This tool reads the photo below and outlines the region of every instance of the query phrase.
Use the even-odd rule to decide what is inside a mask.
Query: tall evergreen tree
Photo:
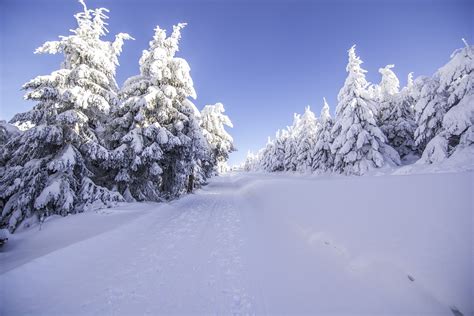
[[[168,37],[166,31],[157,26],[148,50],[143,51],[140,61],[140,74],[130,78],[125,82],[120,94],[124,105],[115,113],[111,128],[111,143],[114,150],[114,163],[112,167],[116,170],[115,180],[118,184],[119,188],[129,199],[146,200],[156,200],[173,198],[188,191],[188,180],[193,177],[200,155],[205,155],[206,143],[199,125],[199,112],[188,97],[196,98],[196,94],[190,74],[190,67],[184,59],[175,57],[181,36],[181,29],[187,24],[181,23],[173,27],[173,33]]]
[[[442,120],[446,110],[444,105],[446,101],[446,95],[437,93],[439,86],[439,78],[436,76],[431,77],[421,76],[416,79],[414,83],[415,88],[414,93],[415,99],[417,100],[414,107],[417,127],[414,133],[415,143],[422,152],[428,143],[439,133],[442,127]]]
[[[24,98],[38,102],[34,108],[27,112],[15,115],[11,123],[31,127],[20,136],[9,142],[2,149],[1,155],[6,167],[0,176],[0,198],[5,201],[1,216],[0,225],[14,231],[24,219],[33,216],[40,219],[52,214],[66,215],[92,207],[107,205],[112,202],[122,200],[120,194],[112,192],[97,184],[102,184],[101,164],[109,159],[109,153],[100,140],[103,130],[104,119],[110,110],[118,104],[117,87],[114,75],[123,41],[132,38],[127,34],[119,33],[113,43],[101,39],[108,32],[106,28],[107,10],[103,8],[91,10],[81,0],[83,11],[75,15],[77,26],[69,36],[62,36],[60,40],[47,42],[37,49],[34,53],[62,53],[65,58],[60,70],[54,71],[50,75],[40,76],[26,83],[22,88],[28,91]]]
[[[263,147],[260,163],[262,170],[269,172],[271,172],[276,171],[272,168],[274,167],[275,147],[274,141],[269,137],[268,136],[267,142],[264,148]]]
[[[313,161],[312,160],[312,151],[314,146],[316,142],[317,124],[317,120],[314,114],[311,110],[309,106],[307,106],[304,113],[298,123],[299,125],[297,129],[298,131],[296,138],[296,148],[297,170],[304,173],[311,170]]]
[[[257,171],[259,168],[260,161],[260,157],[258,153],[256,154],[255,154],[250,151],[248,151],[245,161],[243,165],[243,170],[248,172],[253,171]]]
[[[333,120],[330,114],[329,106],[324,97],[324,105],[321,111],[319,122],[319,127],[316,136],[316,142],[312,151],[312,170],[319,172],[326,172],[332,170],[334,162],[334,157],[331,151],[331,145],[333,140],[331,131],[334,124]]]
[[[382,98],[387,99],[389,95],[390,96],[396,95],[399,91],[400,86],[398,78],[394,72],[391,70],[396,66],[392,64],[388,65],[387,65],[383,68],[379,68],[379,72],[382,76],[381,82],[380,85],[380,92],[382,96]]]
[[[395,150],[385,143],[386,139],[384,135],[376,123],[374,116],[374,105],[367,90],[368,83],[365,78],[365,70],[360,67],[362,62],[359,57],[355,55],[355,45],[348,51],[349,61],[346,69],[348,76],[343,87],[338,94],[338,104],[336,110],[336,118],[334,126],[332,130],[334,141],[331,147],[331,151],[335,155],[334,166],[334,170],[341,173],[361,175],[373,168],[381,167],[386,163],[399,164],[399,157]]]
[[[212,156],[217,168],[217,172],[223,172],[230,153],[236,150],[235,149],[232,136],[225,131],[225,126],[234,127],[230,119],[227,115],[223,114],[225,111],[224,107],[222,103],[217,103],[214,105],[206,105],[201,112],[201,125],[203,129],[204,135],[209,145],[212,152]]]
[[[433,78],[422,88],[432,93],[431,97],[421,99],[417,104],[417,117],[419,126],[417,130],[417,142],[427,142],[421,161],[429,163],[441,161],[451,155],[456,149],[472,145],[474,141],[474,132],[473,128],[474,120],[474,46],[469,46],[465,41],[465,47],[457,50],[451,55],[451,60],[437,71]]]
[[[273,171],[284,171],[285,169],[285,155],[286,143],[288,140],[289,135],[287,130],[283,129],[278,131],[277,132],[274,144],[275,146],[274,150],[275,150],[273,157],[273,168],[272,166]]]
[[[285,150],[284,148],[285,153],[284,158],[284,170],[289,171],[296,171],[297,163],[296,147],[297,145],[297,137],[299,125],[299,121],[301,118],[300,114],[294,113],[293,124],[287,128],[288,133],[288,137],[285,144]]]
[[[0,120],[0,146],[4,146],[7,142],[20,135],[21,133],[20,129],[14,125],[10,124],[3,120]],[[0,163],[0,167],[4,164]]]
[[[387,139],[387,143],[395,149],[402,158],[415,151],[414,136],[414,131],[416,127],[414,116],[414,99],[412,95],[412,87],[411,73],[408,78],[408,85],[399,92],[399,80],[391,69],[395,65],[389,65],[379,70],[382,75],[382,82],[381,87],[382,97],[378,119],[378,124],[385,135]]]
[[[399,81],[396,75],[392,70],[395,66],[392,64],[385,66],[384,68],[379,68],[379,72],[382,76],[381,81],[379,85],[377,85],[377,90],[376,97],[373,96],[374,103],[376,110],[374,114],[377,119],[377,122],[380,126],[384,116],[387,116],[386,112],[390,110],[392,102],[395,97],[399,92]]]

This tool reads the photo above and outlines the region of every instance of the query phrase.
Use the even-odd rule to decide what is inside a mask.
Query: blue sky
[[[116,78],[120,85],[127,77],[138,73],[138,60],[153,34],[154,27],[158,25],[169,30],[178,22],[188,22],[188,27],[184,30],[179,55],[189,62],[198,97],[195,103],[200,109],[206,104],[223,102],[235,126],[231,131],[239,151],[231,155],[230,164],[242,162],[248,150],[256,150],[265,144],[267,136],[274,134],[276,130],[291,123],[293,112],[302,112],[307,104],[319,115],[324,95],[327,99],[333,112],[336,105],[336,96],[346,76],[347,49],[355,43],[370,82],[379,82],[378,68],[393,63],[402,84],[406,84],[406,76],[412,70],[417,75],[430,75],[448,60],[452,51],[462,46],[461,37],[474,44],[474,1],[454,0],[352,1],[348,0],[322,1],[202,1],[88,0],[88,7],[105,7],[109,9],[109,40],[118,32],[129,32],[136,40],[125,44]],[[82,9],[76,0],[0,0],[0,119],[10,119],[15,113],[29,110],[35,103],[23,101],[20,88],[23,83],[38,75],[49,74],[60,66],[61,56],[34,55],[33,50],[45,41],[56,39],[58,35],[67,35],[75,22],[72,14]]]

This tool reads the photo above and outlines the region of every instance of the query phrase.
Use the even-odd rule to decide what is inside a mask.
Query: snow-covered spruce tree
[[[368,83],[365,78],[365,71],[360,66],[362,62],[355,54],[355,45],[348,51],[349,61],[346,69],[348,76],[343,87],[338,94],[338,104],[336,110],[336,117],[332,132],[334,139],[331,150],[334,155],[334,170],[341,173],[350,174],[361,175],[373,168],[381,167],[386,163],[395,164],[399,164],[399,157],[396,151],[391,147],[385,143],[386,139],[383,133],[377,125],[374,117],[373,110],[374,105],[367,90]]]
[[[383,68],[379,68],[379,72],[382,76],[381,82],[378,84],[368,84],[368,88],[367,90],[371,99],[373,102],[373,113],[379,123],[380,117],[383,116],[383,111],[387,108],[391,98],[399,92],[399,81],[395,73],[391,70],[395,65],[388,65]]]
[[[275,149],[275,144],[273,140],[269,137],[268,136],[267,142],[265,146],[262,150],[261,160],[260,163],[262,170],[269,172],[273,172],[274,163],[275,159],[274,158],[276,150]]]
[[[167,36],[166,31],[157,26],[149,48],[143,52],[140,62],[140,74],[127,79],[120,93],[124,105],[114,113],[114,118],[110,126],[110,141],[113,148],[114,163],[109,167],[115,170],[115,179],[119,189],[129,200],[156,200],[174,198],[186,192],[190,183],[201,170],[199,160],[209,156],[207,145],[199,125],[199,112],[188,97],[196,98],[188,63],[183,59],[175,57],[181,36],[181,29],[187,24],[181,23],[173,27],[172,35]]]
[[[382,98],[384,99],[388,99],[389,97],[394,95],[398,93],[399,91],[400,86],[398,78],[394,72],[393,73],[392,69],[395,65],[391,64],[387,65],[383,68],[379,68],[379,72],[382,76],[381,82],[380,85],[380,93]]]
[[[414,153],[416,148],[414,142],[414,132],[416,128],[414,117],[414,99],[412,95],[412,90],[413,84],[411,74],[409,74],[408,81],[408,85],[399,92],[399,80],[391,69],[395,65],[389,65],[379,70],[382,75],[381,91],[382,99],[380,103],[378,119],[378,124],[385,135],[387,139],[387,143],[395,149],[402,158],[411,153]]]
[[[274,143],[274,150],[272,167],[272,171],[284,171],[285,169],[284,163],[286,143],[288,139],[288,131],[284,129],[282,130],[278,130],[276,134],[276,137]]]
[[[1,120],[0,121],[0,146],[2,146],[15,137],[20,135],[21,134],[21,130],[20,130],[15,126],[6,122],[7,121]],[[0,163],[0,168],[3,164]]]
[[[331,149],[331,145],[333,140],[331,131],[334,124],[333,120],[330,114],[329,106],[324,97],[324,105],[321,111],[319,122],[319,127],[316,136],[316,142],[312,150],[312,170],[314,171],[323,173],[332,170],[334,162],[334,158]]]
[[[235,148],[233,144],[233,138],[229,135],[225,129],[225,126],[234,127],[230,119],[227,115],[223,114],[225,111],[224,107],[222,103],[217,103],[214,105],[206,105],[201,112],[201,125],[205,137],[212,151],[212,157],[215,162],[217,169],[216,171],[220,173],[224,172],[225,166],[231,152],[235,151]]]
[[[382,76],[380,84],[376,86],[375,93],[372,94],[372,97],[375,102],[376,113],[375,112],[378,123],[380,123],[381,117],[384,117],[384,112],[389,109],[395,95],[399,94],[399,81],[396,75],[392,70],[394,66],[392,63],[391,65],[387,65],[383,68],[379,68],[379,72]]]
[[[444,104],[445,104],[447,96],[443,94],[441,96],[437,93],[439,86],[439,78],[436,76],[431,77],[421,76],[414,81],[414,95],[416,102],[414,107],[415,115],[415,119],[417,126],[414,135],[416,146],[423,152],[428,142],[432,140],[441,130],[443,117],[446,112]]]
[[[245,161],[243,165],[243,170],[248,172],[255,171],[259,170],[260,158],[258,154],[259,153],[255,154],[249,151],[248,152]]]
[[[15,126],[10,124],[3,120],[0,120],[0,180],[5,172],[6,168],[4,159],[3,150],[6,143],[13,140],[16,137],[20,137],[21,131]],[[0,229],[0,247],[2,242],[2,238],[8,238],[5,236],[2,237],[2,232],[5,229]],[[0,196],[0,209],[2,209],[4,205],[4,201]]]
[[[45,76],[40,76],[26,83],[22,88],[30,91],[25,95],[25,99],[37,101],[37,105],[32,110],[15,116],[10,123],[32,126],[22,134],[7,144],[3,150],[2,158],[6,163],[5,171],[1,176],[0,186],[1,198],[6,202],[3,208],[0,225],[14,231],[25,218],[33,217],[41,219],[52,214],[65,215],[83,210],[87,208],[103,206],[122,199],[121,195],[100,186],[102,174],[99,165],[108,159],[108,151],[101,144],[99,135],[103,132],[102,119],[118,102],[116,91],[115,72],[124,39],[131,38],[127,34],[119,33],[114,42],[103,41],[101,37],[107,34],[105,19],[107,10],[103,8],[91,10],[81,1],[85,10],[75,15],[78,26],[72,31],[72,35],[61,37],[59,41],[46,42],[34,53],[62,53],[65,59],[60,70]]]
[[[284,166],[284,170],[289,171],[296,171],[297,163],[296,146],[297,148],[297,136],[299,132],[299,126],[300,114],[294,113],[293,125],[287,128],[288,136],[285,145]]]
[[[190,106],[192,106],[194,110],[194,115],[191,122],[193,126],[192,131],[192,147],[194,151],[192,154],[192,165],[191,169],[192,173],[188,181],[188,191],[201,187],[203,184],[207,183],[207,179],[215,175],[216,165],[216,161],[211,147],[205,136],[205,132],[202,128],[202,118],[200,113],[195,106],[191,102]],[[224,168],[228,168],[227,161],[224,161],[221,166],[224,173]]]
[[[437,88],[430,102],[421,99],[417,104],[417,117],[419,125],[417,132],[417,142],[427,142],[420,162],[431,163],[441,161],[450,156],[456,149],[471,146],[474,142],[474,46],[470,46],[464,41],[466,47],[456,50],[451,56],[451,60],[445,65],[439,69],[430,82],[435,82]],[[432,91],[434,89],[426,89]]]
[[[299,125],[297,129],[298,131],[296,138],[296,166],[297,171],[304,173],[312,170],[312,151],[314,146],[316,142],[316,135],[318,127],[317,124],[317,120],[314,114],[311,110],[309,106],[307,106],[304,113],[298,123]]]
[[[285,141],[288,135],[287,131],[283,130],[277,130],[275,139],[273,140],[269,137],[266,145],[262,152],[261,165],[262,169],[268,172],[284,171],[284,163],[285,150],[284,152],[285,145]]]

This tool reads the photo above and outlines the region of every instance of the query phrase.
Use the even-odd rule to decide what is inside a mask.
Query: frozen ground
[[[141,315],[152,314],[232,314],[407,315],[453,315],[458,310],[465,315],[473,314],[473,171],[459,173],[350,177],[307,177],[288,175],[236,174],[217,178],[197,193],[167,204],[135,204],[63,218],[53,218],[45,223],[40,232],[37,227],[14,235],[0,256],[0,315],[113,314]]]

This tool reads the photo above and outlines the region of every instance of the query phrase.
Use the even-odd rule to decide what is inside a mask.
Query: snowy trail
[[[218,178],[197,193],[167,204],[146,204],[147,210],[141,210],[138,216],[100,234],[94,234],[30,260],[15,259],[16,266],[0,275],[1,292],[0,311],[1,315],[36,314],[52,315],[61,314],[99,315],[212,314],[218,315],[329,314],[451,315],[450,306],[454,305],[466,314],[470,310],[469,295],[472,290],[472,232],[471,211],[472,173],[454,175],[372,177],[353,179],[334,179],[297,178],[291,176],[237,175]],[[439,221],[425,220],[426,212],[419,218],[402,214],[383,213],[376,197],[356,198],[361,182],[367,186],[411,189],[407,182],[419,187],[420,182],[431,184],[427,189],[419,188],[416,197],[434,199],[428,213]],[[329,193],[337,188],[349,191],[343,199]],[[457,210],[457,215],[449,217],[442,210],[447,205]],[[47,229],[56,232],[54,228],[65,219],[58,219]],[[458,241],[457,246],[446,250],[443,245]],[[410,233],[417,230],[422,233],[416,241]],[[455,192],[448,189],[454,185],[465,188]],[[448,190],[449,198],[437,193]],[[67,219],[82,218],[83,214]]]

